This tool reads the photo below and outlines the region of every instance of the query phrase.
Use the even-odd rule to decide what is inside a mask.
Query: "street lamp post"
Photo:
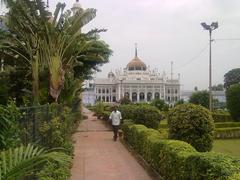
[[[218,28],[218,22],[212,22],[211,25],[208,25],[205,22],[201,23],[201,24],[204,29],[209,31],[209,110],[211,111],[213,110],[212,103],[212,98],[213,100],[212,95],[212,62],[211,58],[212,54],[211,50],[212,40],[213,42],[212,37],[212,31]]]

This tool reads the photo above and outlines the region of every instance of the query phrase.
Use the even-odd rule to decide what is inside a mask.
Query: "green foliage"
[[[228,108],[231,115],[234,120],[239,121],[240,121],[240,84],[235,84],[233,85],[232,85],[228,88],[226,92],[227,108]]]
[[[212,115],[214,122],[229,122],[233,121],[232,117],[231,116],[228,112],[224,111],[216,111],[212,112]]]
[[[120,104],[131,104],[131,100],[129,98],[124,96],[120,101]]]
[[[96,103],[96,107],[95,110],[96,114],[98,117],[99,119],[104,111],[104,104],[100,101]]]
[[[122,113],[123,119],[132,119],[135,123],[140,124],[142,124],[148,127],[157,129],[161,118],[161,115],[158,109],[155,107],[148,105],[143,105],[139,104],[141,105],[121,105],[119,108],[120,112]]]
[[[240,122],[217,122],[219,123],[215,123],[215,128],[228,128],[231,127],[229,128],[236,127],[240,127]]]
[[[184,104],[184,100],[182,99],[178,100],[174,105],[175,106],[182,104]]]
[[[161,175],[163,179],[177,179],[181,180],[190,179],[200,179],[198,180],[207,179],[230,179],[234,177],[239,177],[237,173],[239,172],[240,165],[237,159],[235,159],[232,157],[221,154],[213,153],[200,153],[196,151],[193,147],[185,142],[176,140],[161,140],[161,136],[157,130],[149,129],[142,125],[135,125],[129,121],[126,123],[124,123],[122,129],[124,133],[124,140],[137,152],[143,157],[145,161]]]
[[[236,138],[240,138],[240,127],[228,127],[224,128],[216,128],[214,133],[215,139],[225,139]]]
[[[13,101],[9,101],[8,105],[6,106],[1,106],[0,104],[0,149],[5,149],[10,147],[14,147],[20,143],[19,134],[20,132],[18,124],[18,121],[20,117],[20,114],[19,110],[16,106]]]
[[[219,179],[231,179],[234,175],[236,178],[235,174],[240,171],[240,165],[239,160],[236,159],[230,156],[218,153],[208,152],[210,153],[199,153],[193,154],[187,158],[188,163],[186,165],[186,170],[191,178],[192,179],[200,180],[202,179],[206,180]]]
[[[64,147],[68,152],[70,155],[73,151],[73,147],[71,143],[71,136],[75,129],[76,119],[75,114],[71,113],[69,108],[65,107],[61,116],[54,117],[54,118],[47,122],[48,121],[43,122],[39,128],[40,135],[42,140],[42,144],[46,147],[52,148],[59,147]]]
[[[37,179],[42,180],[68,180],[70,176],[70,174],[69,167],[65,166],[63,166],[60,164],[56,162],[47,162],[43,167],[40,172],[37,173]]]
[[[197,104],[198,105],[202,105],[204,107],[209,108],[209,92],[205,90],[203,91],[199,91],[195,92],[191,95],[189,99],[189,103]]]
[[[164,111],[168,109],[167,105],[164,100],[160,99],[154,99],[151,103],[151,105],[157,107],[160,111]]]
[[[213,85],[212,87],[212,91],[223,91],[224,89],[224,85],[222,84],[216,84],[218,85]]]
[[[61,164],[61,166],[69,167],[71,159],[70,156],[69,156],[62,152],[52,151],[47,151],[43,148],[39,148],[29,144],[28,146],[21,146],[14,149],[10,149],[6,151],[2,151],[0,155],[0,179],[7,180],[17,179],[21,179],[26,176],[31,174],[33,172],[39,170],[39,168],[43,165],[48,162],[56,162],[60,164]]]
[[[203,107],[198,105],[190,104],[185,104],[177,106],[175,108],[170,111],[168,115],[169,135],[170,138],[184,141],[189,143],[199,151],[209,151],[212,149],[213,137],[214,127],[214,123],[211,115],[209,111]]]
[[[234,69],[233,69],[227,72],[224,76],[224,87],[228,89],[231,85],[240,83],[240,68],[236,68]]]

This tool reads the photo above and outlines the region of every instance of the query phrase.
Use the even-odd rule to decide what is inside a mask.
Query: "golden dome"
[[[146,68],[147,68],[145,63],[136,56],[135,58],[130,61],[127,65],[127,69],[130,70],[146,70]]]

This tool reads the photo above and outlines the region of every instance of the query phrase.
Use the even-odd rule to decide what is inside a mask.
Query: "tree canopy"
[[[231,85],[235,84],[240,83],[240,68],[236,68],[234,69],[233,69],[227,72],[224,76],[224,86],[225,88],[229,88]]]

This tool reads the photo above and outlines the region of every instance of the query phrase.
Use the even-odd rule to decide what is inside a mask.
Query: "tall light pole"
[[[212,40],[213,42],[212,37],[212,31],[218,28],[218,22],[212,22],[211,25],[208,25],[204,22],[202,23],[201,24],[204,29],[209,31],[209,110],[211,111],[213,110],[212,103],[212,63],[211,58],[212,54],[211,50]]]

